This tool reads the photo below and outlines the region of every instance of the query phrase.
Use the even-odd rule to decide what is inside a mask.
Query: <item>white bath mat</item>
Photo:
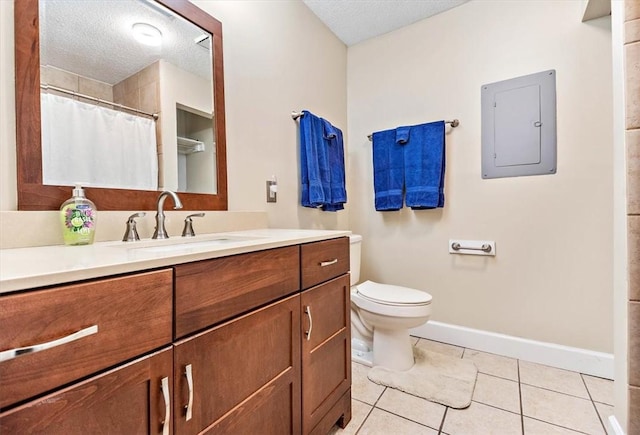
[[[415,365],[409,371],[396,371],[377,366],[372,368],[368,373],[368,378],[375,383],[397,389],[410,394],[457,409],[467,408],[471,403],[473,393],[477,376],[477,368],[473,362],[424,350],[414,346]]]

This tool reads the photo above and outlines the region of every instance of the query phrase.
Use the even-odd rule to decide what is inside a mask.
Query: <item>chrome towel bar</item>
[[[445,124],[449,124],[454,128],[458,126],[459,126],[460,123],[458,119],[454,119],[449,121],[445,121],[444,120]],[[370,140],[368,141],[372,141],[372,135],[374,134],[370,134],[366,137]]]
[[[488,253],[492,251],[492,247],[488,244],[484,244],[480,247],[465,247],[460,245],[460,243],[455,242],[451,244],[451,248],[456,251],[463,249],[467,250],[471,250],[482,251]]]

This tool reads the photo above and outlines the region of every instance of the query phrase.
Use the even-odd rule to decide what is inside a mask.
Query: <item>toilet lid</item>
[[[370,281],[365,282],[357,285],[357,291],[359,295],[374,302],[387,305],[427,305],[431,303],[432,297],[429,293],[415,289],[391,285],[381,284]]]

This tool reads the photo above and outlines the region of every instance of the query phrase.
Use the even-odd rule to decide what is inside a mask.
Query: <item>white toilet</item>
[[[381,366],[396,370],[408,370],[415,364],[410,337],[408,330],[426,323],[430,317],[432,296],[426,292],[409,288],[383,284],[368,281],[358,284],[360,271],[362,235],[350,235],[351,303],[352,360],[370,366]]]

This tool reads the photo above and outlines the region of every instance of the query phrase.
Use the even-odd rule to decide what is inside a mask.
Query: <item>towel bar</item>
[[[445,124],[450,124],[453,128],[457,127],[460,123],[458,119],[454,119],[450,121],[445,121],[444,120]],[[367,137],[370,140],[368,141],[372,141],[372,134],[369,134]],[[293,117],[293,112],[292,115]],[[294,119],[296,119],[295,117]]]
[[[475,247],[465,247],[460,245],[460,243],[455,242],[451,244],[451,248],[456,251],[460,250],[461,249],[470,250],[474,250],[486,252],[488,253],[492,251],[492,248],[490,244],[484,244],[480,247],[479,248]]]

